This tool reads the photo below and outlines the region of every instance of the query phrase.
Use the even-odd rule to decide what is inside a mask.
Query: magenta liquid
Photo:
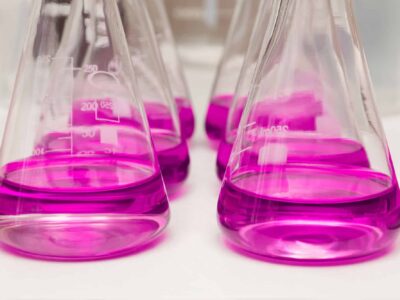
[[[37,153],[61,153],[70,150],[73,155],[114,155],[117,153],[122,153],[119,155],[134,155],[141,157],[145,160],[151,160],[151,149],[147,148],[148,142],[141,136],[129,127],[119,126],[113,126],[111,127],[102,125],[91,129],[91,136],[82,136],[86,131],[80,127],[71,128],[69,132],[65,132],[51,133],[43,137],[41,141],[36,145],[36,149],[42,149]],[[187,142],[160,130],[154,129],[152,132],[152,137],[160,168],[164,180],[167,185],[180,183],[186,179],[189,172],[190,160]],[[72,138],[69,136],[72,132]],[[116,141],[117,143],[109,144]]]
[[[191,103],[188,100],[180,98],[175,98],[175,99],[179,113],[180,124],[181,134],[182,132],[182,137],[186,139],[190,139],[193,136],[195,128],[195,119],[192,107],[187,104]]]
[[[358,143],[351,140],[339,139],[328,139],[316,138],[312,139],[288,138],[270,138],[268,142],[264,141],[260,143],[254,142],[251,150],[243,152],[241,161],[252,164],[256,164],[260,159],[259,155],[260,149],[264,147],[265,143],[270,144],[273,150],[284,145],[287,151],[287,162],[302,162],[325,163],[330,162],[345,165],[349,165],[367,167],[369,166],[369,161],[367,155],[363,146]],[[222,180],[224,176],[230,157],[233,145],[225,141],[220,143],[217,158],[217,175]]]
[[[391,246],[398,232],[392,224],[400,221],[389,217],[398,206],[397,200],[398,184],[386,175],[361,167],[345,167],[335,164],[316,165],[312,164],[304,164],[291,163],[265,166],[249,165],[234,172],[224,181],[218,204],[219,220],[229,241],[250,252],[267,257],[288,262],[298,260],[303,262],[322,261],[340,262],[343,260],[371,255],[384,250]]]
[[[189,172],[190,160],[187,143],[184,139],[183,141],[174,137],[169,136],[162,133],[157,132],[157,130],[152,131],[152,136],[155,148],[163,177],[165,182],[167,186],[180,183],[184,181],[187,177]]]
[[[60,153],[50,153],[45,155],[33,157],[6,165],[2,170],[0,193],[0,215],[3,215],[0,225],[0,235],[2,243],[20,253],[49,259],[66,260],[80,260],[106,258],[126,254],[148,243],[160,234],[167,224],[169,216],[168,203],[160,173],[147,166],[140,157],[126,155],[120,156],[97,155],[89,157],[73,157]]]
[[[145,106],[146,112],[151,130],[151,134],[163,177],[167,185],[179,183],[186,179],[189,171],[190,159],[188,147],[186,140],[172,135],[173,131],[173,123],[169,111],[164,106],[157,104],[149,104],[148,102]]]
[[[161,104],[157,103],[145,103],[145,107],[149,122],[150,128],[157,128],[173,130],[175,128],[172,121],[169,108]],[[191,107],[185,105],[186,102],[182,99],[177,98],[176,100],[179,116],[179,123],[181,134],[184,139],[188,139],[191,138],[194,132],[195,121],[193,111]]]
[[[280,99],[257,103],[253,109],[251,116],[253,126],[248,128],[251,132],[253,128],[253,135],[261,134],[261,139],[264,139],[264,132],[259,131],[273,128],[273,130],[289,132],[295,131],[304,132],[312,132],[317,131],[317,118],[323,114],[323,110],[322,103],[316,99],[314,95],[310,93],[300,93],[300,92]],[[345,163],[349,162],[362,165],[366,162],[368,167],[368,161],[365,153],[360,145],[350,141],[334,139],[306,139],[302,140],[294,138],[285,138],[284,135],[280,139],[271,137],[267,142],[278,145],[282,144],[289,145],[289,150],[288,157],[289,161],[295,161],[309,159],[316,161],[337,160]],[[224,136],[219,146],[217,160],[217,174],[220,179],[223,178],[229,160],[233,145],[230,141],[234,141],[244,105],[240,105],[236,111],[232,120],[231,129],[229,133],[230,137]],[[248,151],[244,153],[257,161],[258,157],[258,152],[263,145],[255,145],[252,152]],[[249,143],[253,143],[254,138],[257,139],[260,137],[254,136],[249,139]]]
[[[317,131],[317,117],[322,116],[323,114],[323,109],[322,102],[316,99],[314,95],[310,93],[303,93],[299,92],[293,94],[288,97],[257,103],[253,109],[252,115],[252,119],[256,122],[258,126],[266,126],[266,127],[283,125],[288,127],[292,131]],[[238,128],[238,121],[237,124],[235,128]],[[241,118],[237,118],[239,122]]]
[[[216,164],[217,170],[217,175],[220,180],[223,180],[226,169],[228,165],[233,146],[232,144],[225,141],[221,141],[221,142],[218,149],[217,158],[217,166]]]
[[[136,110],[130,105],[123,102],[119,104],[116,100],[106,99],[98,100],[80,100],[75,102],[74,107],[72,127],[69,131],[74,133],[72,144],[74,148],[74,153],[98,153],[99,150],[104,152],[133,153],[142,153],[150,150],[146,148],[148,141],[139,136],[135,131],[145,131],[140,125],[140,116]],[[187,143],[185,140],[175,135],[175,127],[168,108],[161,104],[157,103],[145,103],[145,108],[151,132],[152,138],[164,180],[167,185],[180,183],[186,179],[189,172],[190,158]],[[70,140],[65,147],[59,146],[56,148],[70,148]],[[51,146],[48,142],[45,148]],[[58,139],[58,143],[65,143]],[[67,131],[66,135],[71,134]]]
[[[270,100],[263,102],[257,103],[253,109],[252,120],[259,126],[275,126],[284,125],[293,130],[315,131],[317,117],[323,115],[323,109],[322,104],[313,94],[305,92],[300,92],[278,99]],[[226,134],[229,112],[233,99],[234,95],[223,95],[212,98],[208,111],[206,121],[206,131],[210,140],[223,140]],[[230,126],[231,130],[238,128],[243,110],[248,98],[241,98],[235,107]]]
[[[210,140],[215,141],[219,141],[224,138],[226,130],[227,120],[229,112],[230,107],[233,99],[233,95],[221,95],[223,96],[218,96],[212,99],[209,105],[206,120],[205,129],[206,127],[206,132]]]

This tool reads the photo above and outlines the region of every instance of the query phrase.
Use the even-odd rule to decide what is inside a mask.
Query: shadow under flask
[[[15,252],[44,259],[67,260],[83,260],[113,257],[136,251],[156,238],[167,225],[169,217],[169,205],[159,165],[153,148],[147,121],[135,83],[131,60],[115,0],[74,0],[59,2],[43,0],[35,2],[32,12],[29,35],[25,47],[15,87],[1,154],[0,209],[0,242]]]
[[[383,130],[374,105],[367,67],[357,34],[351,0],[334,1],[326,0],[276,0],[275,23],[271,37],[260,58],[248,101],[245,107],[224,179],[218,203],[219,221],[228,240],[235,246],[264,258],[285,263],[305,263],[336,264],[354,260],[371,258],[391,248],[397,236],[399,221],[398,186]],[[299,99],[303,104],[298,108],[297,119],[307,125],[309,112],[308,103],[319,102],[322,110],[309,126],[301,126],[292,119],[291,102]],[[346,41],[335,26],[337,13],[343,16],[350,35]],[[271,104],[282,105],[282,110],[271,111]]]
[[[176,45],[175,39],[165,5],[164,0],[148,0],[142,1],[147,8],[152,22],[156,37],[158,46],[160,47],[161,55],[168,75],[168,79],[178,110],[181,132],[183,138],[188,139],[192,137],[195,131],[195,117],[193,109],[192,101],[184,73],[183,66]]]
[[[250,0],[238,0],[236,4],[229,30],[223,53],[218,67],[211,94],[210,101],[207,112],[205,128],[208,138],[212,141],[218,142],[224,138],[228,114],[234,98],[235,90],[245,57],[249,47],[255,46],[250,42],[255,40],[254,36],[251,38],[258,14],[263,14],[264,5],[272,1]],[[255,38],[262,40],[262,35]]]

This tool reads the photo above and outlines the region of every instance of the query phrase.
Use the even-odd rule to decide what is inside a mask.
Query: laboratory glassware
[[[354,9],[365,51],[368,58],[368,61],[377,101],[377,106],[381,114],[397,117],[400,111],[400,89],[398,88],[400,81],[400,74],[399,70],[400,60],[400,40],[398,34],[398,29],[400,25],[399,10],[400,12],[400,2],[396,0],[377,1],[371,0],[354,0]]]
[[[205,127],[209,140],[218,142],[224,138],[229,109],[232,103],[233,98],[240,72],[242,68],[246,53],[249,47],[252,34],[258,12],[263,10],[259,7],[263,1],[259,0],[238,0],[235,8],[227,38],[224,48],[224,52],[218,67],[212,90],[206,118],[206,122]],[[262,35],[252,40],[259,43],[257,39],[262,39]]]
[[[39,0],[34,2],[28,35],[19,69],[1,152],[0,209],[0,242],[15,252],[40,258],[60,260],[82,260],[106,258],[123,255],[140,249],[158,236],[167,225],[169,217],[169,205],[159,165],[152,144],[149,128],[136,83],[133,67],[118,11],[116,0],[67,0],[63,1]]]
[[[247,103],[240,122],[236,139],[225,175],[218,203],[219,221],[228,240],[235,246],[268,259],[288,263],[340,263],[354,259],[373,257],[390,249],[396,238],[399,224],[398,185],[384,134],[375,106],[366,62],[358,36],[351,1],[309,0],[278,0],[273,2],[277,13],[271,21],[272,38],[264,40],[264,45]],[[347,39],[340,35],[335,25],[337,14],[343,17],[351,35]],[[323,112],[313,121],[309,121],[309,103],[319,102]],[[292,115],[292,101],[300,101],[299,111]],[[278,105],[287,111],[271,110],[271,105]]]
[[[157,43],[145,3],[140,0],[119,0],[119,10],[132,59],[136,79],[141,96],[143,101],[151,132],[152,138],[164,180],[168,188],[172,185],[178,184],[186,179],[189,171],[190,160],[188,146],[186,139],[182,137],[180,130],[178,111],[170,87],[165,67]]]
[[[27,30],[29,13],[31,8],[32,2],[31,0],[16,0],[3,3],[0,10],[0,40],[5,42],[6,46],[0,47],[0,139],[2,137],[9,108],[12,89],[15,79],[16,71],[18,67],[18,62],[22,49],[25,36]]]
[[[227,166],[234,141],[235,141],[237,129],[246,103],[260,53],[261,53],[264,39],[269,39],[271,32],[268,27],[271,17],[271,14],[275,11],[272,9],[273,1],[269,0],[264,0],[260,2],[259,10],[249,42],[248,50],[247,50],[234,93],[232,97],[232,101],[228,109],[226,124],[226,128],[219,144],[217,158],[217,175],[222,180]],[[271,109],[279,110],[279,103],[277,108],[271,107]],[[286,107],[282,109],[287,109]]]
[[[182,136],[187,139],[191,137],[194,133],[195,127],[195,118],[193,110],[192,102],[182,65],[176,45],[175,40],[165,5],[164,0],[147,0],[142,2],[144,2],[148,9],[150,17],[152,21],[157,41],[161,51],[161,55],[166,67],[168,78],[176,104],[177,104]]]

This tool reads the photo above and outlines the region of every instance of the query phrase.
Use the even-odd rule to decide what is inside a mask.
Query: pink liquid
[[[273,147],[276,145],[279,147],[283,144],[287,150],[287,162],[292,163],[306,163],[310,162],[317,163],[333,163],[356,166],[369,167],[369,160],[363,146],[356,142],[350,140],[340,139],[317,139],[285,138],[272,138],[254,143],[251,149],[242,153],[242,161],[246,163],[255,164],[259,161],[259,153],[261,148],[269,144]],[[224,141],[219,145],[217,160],[217,175],[222,180],[224,176],[230,157],[233,145]]]
[[[149,122],[150,128],[160,128],[165,129],[174,130],[173,122],[171,118],[169,109],[161,104],[155,103],[146,103],[145,107]],[[191,107],[185,105],[186,102],[182,99],[176,99],[179,116],[179,123],[181,134],[184,139],[190,139],[194,132],[195,121],[193,112]]]
[[[147,244],[158,236],[166,226],[169,218],[169,209],[161,174],[145,164],[141,157],[126,155],[122,156],[96,155],[89,157],[72,157],[59,152],[40,156],[32,157],[22,161],[11,163],[3,167],[0,191],[0,215],[4,215],[0,224],[0,236],[2,243],[19,253],[48,259],[65,260],[81,260],[107,258],[126,254]]]
[[[223,139],[225,135],[228,115],[231,104],[233,99],[233,95],[221,95],[223,96],[218,96],[212,99],[208,108],[205,127],[206,128],[206,132],[210,140],[215,141],[219,141]]]
[[[227,166],[228,166],[229,161],[233,146],[232,144],[225,141],[222,141],[219,146],[217,156],[217,166],[216,164],[217,170],[217,175],[220,180],[223,180]]]
[[[106,149],[110,152],[128,153],[147,152],[147,141],[140,137],[132,131],[138,131],[143,130],[139,124],[140,117],[137,111],[132,107],[123,103],[120,108],[117,103],[111,101],[106,99],[100,100],[84,100],[76,101],[74,106],[73,121],[73,127],[69,131],[78,133],[74,135],[73,147],[80,149],[75,149],[74,153],[87,152],[91,153]],[[175,135],[174,125],[168,108],[158,103],[146,103],[145,108],[151,132],[152,138],[164,180],[167,185],[180,183],[187,178],[189,171],[190,159],[188,147],[186,141]],[[82,111],[82,103],[86,104],[85,108],[93,101],[97,104],[95,110],[89,110]],[[91,136],[83,138],[81,134],[85,132],[85,126],[93,132]],[[71,147],[66,144],[66,148]],[[117,115],[116,110],[120,112]]]
[[[299,92],[284,98],[257,103],[253,109],[251,119],[259,126],[274,126],[285,125],[291,130],[316,131],[316,117],[323,115],[323,109],[322,104],[313,94],[304,92]],[[229,110],[232,104],[234,95],[222,95],[212,99],[208,111],[206,121],[206,131],[210,140],[221,140],[225,139]],[[233,114],[230,126],[231,130],[238,128],[244,108],[247,102],[247,98],[242,98],[237,105]]]
[[[218,204],[219,220],[229,241],[247,251],[283,262],[298,261],[308,262],[325,261],[339,263],[345,260],[371,255],[387,249],[393,244],[398,231],[392,225],[400,221],[389,217],[398,206],[397,200],[398,186],[386,175],[372,171],[366,168],[346,168],[333,164],[320,165],[302,164],[285,164],[260,167],[253,165],[239,170],[224,182]]]
[[[257,103],[253,109],[251,115],[251,119],[253,123],[253,128],[286,128],[287,131],[295,131],[312,132],[317,130],[317,118],[323,114],[323,110],[322,103],[316,99],[312,93],[300,93],[300,92],[280,99]],[[312,160],[327,160],[336,159],[337,154],[341,155],[340,160],[347,159],[353,159],[355,155],[358,160],[362,164],[366,161],[368,166],[368,161],[364,152],[356,153],[362,147],[349,141],[343,143],[334,139],[330,140],[305,140],[300,143],[298,139],[294,139],[288,143],[292,145],[290,151],[289,159],[297,160],[304,155],[308,160],[310,155]],[[217,174],[220,179],[224,177],[225,172],[233,146],[225,135],[219,146],[217,160]],[[232,128],[238,128],[245,102],[237,108],[232,121]],[[229,140],[234,141],[236,134],[236,130],[231,130]],[[286,138],[280,140],[272,141],[272,143],[286,143]],[[253,151],[252,157],[257,160],[258,158]],[[309,152],[311,148],[315,148],[314,154]],[[256,146],[256,154],[260,148]],[[304,152],[306,147],[310,148]],[[336,146],[340,148],[335,150]],[[303,149],[296,149],[299,147]],[[339,145],[336,145],[337,141]]]
[[[288,127],[292,132],[293,130],[300,131],[316,131],[316,127],[317,117],[322,115],[322,103],[316,100],[313,95],[305,94],[294,94],[287,100],[262,103],[259,103],[253,110],[252,120],[256,122],[258,126],[266,126],[266,127],[283,125]],[[237,118],[239,123],[240,118]]]
[[[186,139],[190,139],[193,136],[195,128],[195,119],[192,107],[188,105],[189,101],[185,99],[179,98],[175,98],[179,113],[180,125],[182,137]]]
[[[71,128],[69,132],[65,132],[51,133],[47,135],[36,145],[36,149],[42,149],[40,153],[46,153],[50,154],[55,153],[70,153],[73,155],[115,155],[119,153],[122,155],[134,155],[144,161],[151,161],[151,156],[150,149],[146,148],[148,144],[145,138],[129,127],[121,126],[108,126],[102,125],[91,129],[92,136],[83,137],[81,134],[86,132],[84,127],[77,127]],[[190,161],[187,143],[174,136],[171,136],[167,133],[156,129],[152,131],[152,137],[161,171],[164,181],[167,185],[180,183],[188,177]],[[72,132],[72,140],[70,137]],[[119,143],[111,143],[117,141]]]
[[[189,171],[190,162],[188,146],[186,141],[178,139],[161,133],[157,133],[156,130],[152,131],[152,136],[155,148],[163,177],[165,182],[167,186],[177,184],[183,182],[187,178]]]
[[[188,147],[186,140],[175,136],[171,135],[173,128],[173,122],[168,110],[164,106],[157,104],[151,104],[147,103],[145,107],[149,122],[152,137],[163,177],[167,185],[180,183],[186,179],[189,171],[190,159]]]

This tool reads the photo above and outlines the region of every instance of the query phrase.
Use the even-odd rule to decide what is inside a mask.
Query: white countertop
[[[400,281],[400,242],[396,250],[380,259],[358,264],[335,267],[301,267],[273,264],[259,261],[234,253],[224,245],[216,220],[216,206],[220,183],[215,175],[215,152],[208,147],[203,128],[204,118],[212,75],[209,69],[197,69],[189,72],[198,120],[197,134],[191,145],[192,166],[190,177],[186,184],[186,193],[171,203],[172,219],[164,239],[154,247],[138,254],[122,258],[96,262],[74,263],[47,262],[18,257],[0,250],[0,299],[8,300],[33,299],[37,300],[136,299],[316,299],[399,299],[398,285]],[[384,120],[388,138],[392,148],[393,158],[400,175],[400,117],[391,117]]]

